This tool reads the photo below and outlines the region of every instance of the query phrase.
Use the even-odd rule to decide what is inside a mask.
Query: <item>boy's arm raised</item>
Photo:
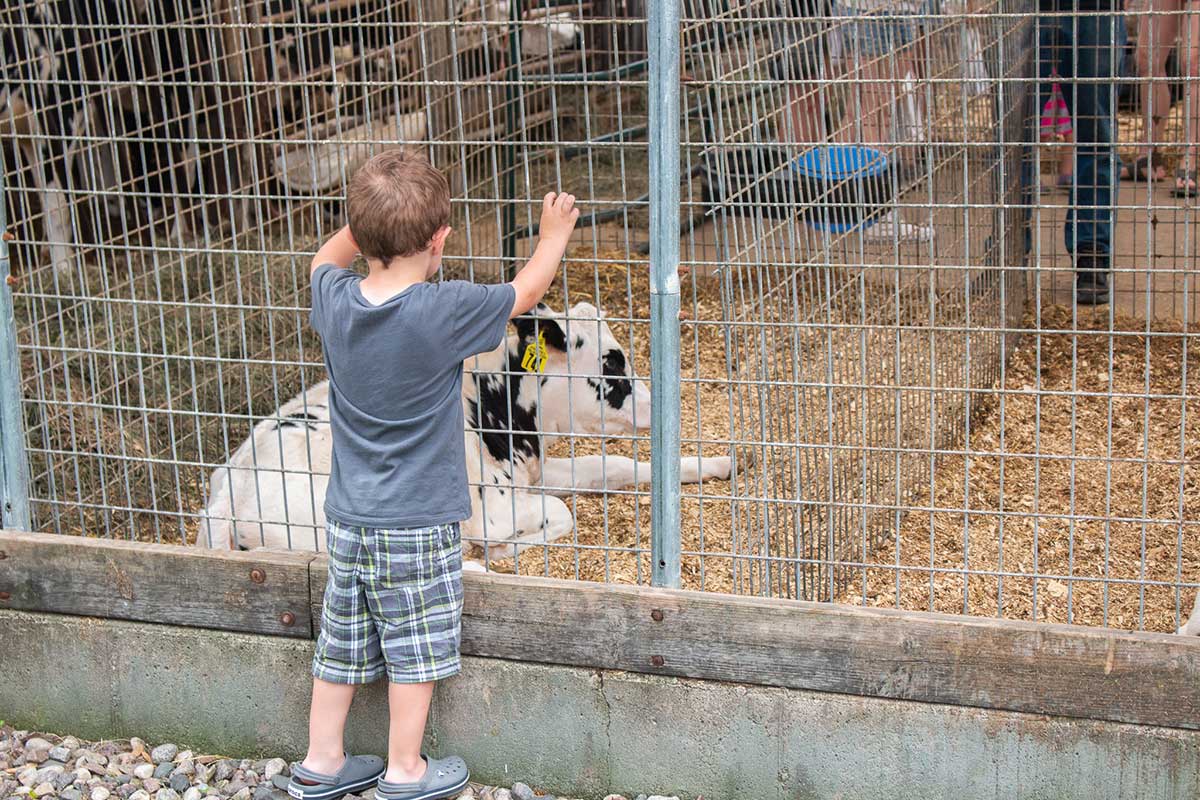
[[[350,266],[359,253],[359,249],[351,234],[348,224],[340,230],[324,243],[314,256],[310,266],[310,276],[320,265],[331,264],[341,268],[346,268]]]
[[[575,196],[565,193],[552,193],[545,195],[540,225],[539,242],[533,255],[512,281],[516,296],[510,318],[524,314],[535,306],[545,293],[553,281],[580,213],[574,206]]]

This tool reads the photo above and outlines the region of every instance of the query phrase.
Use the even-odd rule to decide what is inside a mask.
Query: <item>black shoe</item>
[[[1079,253],[1076,258],[1076,305],[1094,306],[1108,304],[1110,300],[1109,275],[1110,269],[1108,255],[1099,253]]]

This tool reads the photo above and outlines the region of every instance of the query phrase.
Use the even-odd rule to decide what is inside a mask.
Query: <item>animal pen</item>
[[[573,526],[561,539],[526,538],[509,554],[485,526],[470,555],[493,571],[619,583],[672,583],[707,591],[1170,632],[1185,622],[1200,580],[1200,401],[1195,324],[1194,206],[1139,186],[1120,194],[1114,302],[1094,310],[1072,307],[1070,262],[1060,239],[1069,195],[1041,187],[1036,174],[1058,151],[1029,144],[1036,115],[1038,13],[1030,0],[988,0],[982,9],[939,0],[896,14],[866,0],[825,5],[784,0],[686,0],[650,30],[640,0],[173,0],[150,3],[14,1],[1,10],[5,83],[0,160],[12,320],[0,335],[15,357],[3,361],[4,524],[36,531],[203,545],[217,521],[234,528],[233,547],[279,546],[256,532],[274,524],[292,549],[322,548],[320,451],[329,449],[328,421],[307,407],[325,377],[319,342],[307,325],[309,254],[342,223],[346,180],[371,153],[400,146],[428,155],[451,180],[454,222],[442,277],[494,282],[511,275],[536,242],[536,203],[550,189],[575,192],[585,212],[547,304],[558,316],[536,322],[602,342],[602,362],[566,363],[561,380],[601,387],[655,376],[656,414],[617,431],[571,405],[553,411],[568,424],[516,431],[512,379],[493,437],[531,436],[572,470],[561,493]],[[1121,114],[1122,152],[1131,156],[1145,135],[1136,110]],[[678,484],[698,455],[729,465],[697,483]],[[637,481],[609,481],[608,463],[624,456],[642,462]],[[533,480],[499,502],[545,504],[545,485]],[[289,487],[282,518],[265,516],[265,485]],[[307,444],[259,460],[259,449],[287,434]],[[574,470],[587,463],[601,476],[584,490]],[[1181,100],[1170,119],[1200,112]]]

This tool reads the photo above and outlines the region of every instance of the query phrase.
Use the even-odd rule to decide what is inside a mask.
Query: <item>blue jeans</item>
[[[1065,229],[1065,243],[1068,252],[1087,251],[1110,254],[1118,182],[1116,171],[1116,85],[1127,36],[1124,15],[1043,16],[1039,23],[1038,64],[1040,81],[1037,108],[1032,115],[1031,142],[1037,142],[1041,110],[1050,97],[1053,75],[1057,73],[1072,120],[1075,138],[1075,159],[1074,178]],[[1026,159],[1026,190],[1032,194],[1034,182],[1032,159]],[[1026,242],[1029,249],[1031,232],[1027,231]]]

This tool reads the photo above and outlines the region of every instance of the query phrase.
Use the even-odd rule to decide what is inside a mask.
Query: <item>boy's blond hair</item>
[[[347,211],[351,232],[363,255],[381,260],[385,269],[392,258],[411,256],[425,250],[436,232],[450,221],[450,194],[447,179],[423,157],[399,149],[386,151],[370,159],[353,175],[347,193]]]

